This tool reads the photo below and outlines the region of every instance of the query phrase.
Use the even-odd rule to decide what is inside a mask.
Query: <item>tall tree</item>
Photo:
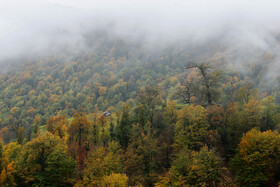
[[[129,113],[131,108],[129,104],[122,106],[121,118],[120,122],[117,126],[117,134],[120,144],[122,148],[127,148],[130,138],[131,134],[131,130],[132,126],[131,125]]]
[[[246,83],[241,87],[239,88],[238,93],[238,98],[239,102],[243,104],[248,103],[250,99],[255,98],[256,98],[257,94],[258,94],[258,90],[255,88],[254,88],[252,83]]]
[[[23,140],[24,136],[23,138],[24,134],[24,128],[23,127],[19,127],[18,129],[17,142],[20,144],[24,143],[23,142]]]
[[[260,105],[262,110],[261,114],[262,114],[261,130],[263,131],[268,130],[274,130],[277,125],[278,124],[280,119],[278,115],[277,114],[277,107],[275,103],[276,101],[275,97],[271,96],[267,96],[269,97],[266,97],[260,101]]]
[[[242,121],[242,112],[238,103],[235,103],[231,102],[228,106],[225,115],[226,134],[225,135],[225,147],[227,151],[229,157],[231,157],[235,154],[236,150],[244,132],[245,132],[245,126],[243,122]]]
[[[201,74],[202,77],[201,82],[203,86],[202,90],[205,96],[207,104],[210,105],[214,104],[213,103],[217,98],[218,92],[218,88],[219,88],[221,84],[222,72],[217,70],[211,70],[212,67],[209,64],[205,63],[190,63],[190,64],[186,66],[187,71],[189,69],[195,68],[198,69]]]
[[[241,185],[246,186],[277,186],[280,178],[280,166],[279,168],[280,160],[280,134],[276,131],[270,131],[261,132],[255,129],[253,129],[244,135],[239,145],[238,152],[232,160],[231,165],[237,179]]]
[[[243,115],[243,120],[242,122],[244,123],[245,131],[246,132],[255,127],[260,127],[261,120],[262,114],[261,105],[260,107],[259,101],[253,98],[249,100],[248,103],[245,103],[243,109],[242,113]]]
[[[60,113],[57,115],[49,118],[47,122],[47,130],[51,133],[58,136],[62,139],[66,137],[68,128],[67,127],[67,122],[66,115],[61,115]]]
[[[129,177],[129,181],[130,185],[136,185],[140,183],[145,186],[152,186],[155,181],[155,176],[161,171],[160,156],[160,148],[159,143],[157,139],[153,137],[150,121],[145,126],[144,131],[139,125],[135,125],[133,131],[134,132],[131,143],[129,145],[125,154],[125,169],[126,173]]]
[[[215,151],[209,149],[205,145],[199,152],[183,150],[176,154],[176,156],[169,171],[163,176],[161,176],[159,182],[155,185],[159,187],[164,186],[218,186],[222,178],[223,169],[222,166],[222,161]]]
[[[88,138],[89,132],[89,122],[85,113],[75,113],[73,117],[74,118],[71,123],[70,127],[68,129],[69,136],[68,139],[68,149],[72,157],[76,159],[77,165],[78,173],[81,174],[85,166],[85,160],[87,156],[87,154],[89,150],[89,136]]]
[[[164,110],[164,118],[165,122],[167,125],[176,124],[177,120],[177,103],[174,101],[167,101],[167,104]]]
[[[193,96],[197,96],[197,93],[199,89],[199,83],[197,79],[196,81],[194,77],[191,76],[189,77],[184,81],[183,85],[183,89],[182,89],[181,93],[185,102],[185,103],[190,104],[191,102],[191,100]]]
[[[112,146],[107,147],[99,146],[92,149],[86,161],[86,166],[83,177],[82,186],[101,186],[103,181],[103,177],[109,176],[113,173],[122,173],[123,171],[123,157],[122,153],[118,144],[114,143],[110,145]]]
[[[154,86],[146,86],[146,87],[140,90],[138,94],[138,97],[139,101],[143,106],[145,109],[147,117],[148,115],[148,119],[153,125],[153,122],[155,111],[157,105],[160,104],[160,92],[158,88]]]
[[[185,148],[193,150],[198,150],[206,144],[206,139],[208,135],[208,132],[210,125],[208,122],[207,113],[206,109],[199,105],[195,106],[193,105],[189,105],[180,110],[178,116],[178,120],[175,126],[175,132],[174,143],[177,150],[179,150],[183,148]]]
[[[66,146],[60,139],[60,138],[55,136],[50,133],[46,132],[46,134],[33,139],[33,140],[24,145],[16,160],[16,167],[17,175],[25,182],[22,184],[24,187],[24,183],[28,185],[39,186],[65,186],[69,185],[70,180],[75,170],[75,164],[74,160],[70,158],[67,154]]]

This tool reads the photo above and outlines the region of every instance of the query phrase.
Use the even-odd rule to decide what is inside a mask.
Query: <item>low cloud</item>
[[[279,13],[280,2],[275,0],[261,1],[234,1],[216,0],[212,1],[200,0],[195,1],[165,0],[105,0],[101,1],[95,0],[28,0],[24,1],[10,0],[1,3],[0,12],[0,51],[0,60],[15,58],[19,56],[41,54],[41,55],[54,54],[62,49],[69,48],[84,47],[84,35],[97,30],[104,30],[113,36],[123,37],[128,40],[135,41],[140,38],[144,40],[147,46],[157,47],[162,48],[169,45],[203,45],[210,42],[217,42],[225,47],[224,53],[229,56],[234,56],[233,59],[237,65],[247,63],[247,57],[253,57],[260,59],[262,53],[269,52],[275,54],[278,58],[279,51],[279,44],[278,39],[280,28],[278,21],[280,18],[280,11]],[[278,66],[278,61],[275,57],[274,67]]]

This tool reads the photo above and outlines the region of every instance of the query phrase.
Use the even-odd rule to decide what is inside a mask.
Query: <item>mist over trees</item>
[[[250,65],[250,72],[241,72],[231,68],[235,62],[221,52],[216,52],[207,45],[194,51],[178,49],[175,45],[160,52],[146,50],[141,43],[133,45],[120,38],[108,38],[107,34],[98,33],[88,38],[88,50],[72,54],[63,53],[59,56],[53,56],[32,61],[27,59],[1,75],[0,83],[1,91],[0,95],[1,101],[0,114],[2,147],[1,166],[1,183],[7,185],[28,186],[32,185],[97,186],[107,185],[132,186],[169,186],[208,185],[212,186],[233,185],[275,185],[279,182],[277,158],[268,161],[269,155],[256,156],[254,163],[246,159],[252,154],[257,154],[259,149],[268,150],[265,138],[270,133],[268,142],[276,141],[279,127],[279,88],[276,75],[272,85],[267,83],[266,75],[270,64],[274,59],[273,55],[264,54],[263,58],[267,63]],[[275,143],[272,154],[277,155],[277,143]],[[244,151],[255,144],[256,149]],[[95,43],[103,48],[95,48]],[[249,171],[251,177],[245,177]],[[199,57],[201,61],[195,60]]]
[[[0,5],[0,26],[4,28],[0,33],[0,144],[0,186],[117,186],[121,187],[132,186],[274,186],[280,185],[280,92],[279,55],[280,29],[276,23],[280,15],[277,6],[279,2],[272,1],[268,3],[254,2],[254,11],[250,3],[232,2],[227,5],[219,1],[212,3],[173,1],[163,0],[159,7],[156,1],[146,2],[126,1],[82,2],[55,0],[16,2]]]

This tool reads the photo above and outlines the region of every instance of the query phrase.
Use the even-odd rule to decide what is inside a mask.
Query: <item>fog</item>
[[[148,47],[159,48],[170,45],[203,45],[210,41],[218,42],[226,46],[224,53],[230,56],[235,56],[234,60],[237,66],[247,63],[246,53],[259,59],[259,52],[269,52],[278,56],[279,52],[279,42],[276,40],[280,32],[280,2],[275,0],[259,1],[255,0],[253,1],[199,0],[195,1],[191,0],[103,0],[85,0],[81,1],[75,0],[24,0],[26,1],[12,0],[6,1],[0,0],[0,60],[4,63],[8,63],[7,59],[20,57],[26,55],[41,55],[56,54],[59,50],[67,49],[84,48],[84,35],[97,30],[105,30],[113,36],[123,37],[127,40],[135,41],[140,38],[144,41]],[[278,58],[275,58],[274,67],[278,67]]]

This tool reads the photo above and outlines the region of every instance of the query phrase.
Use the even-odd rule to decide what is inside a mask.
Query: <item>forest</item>
[[[224,45],[218,42],[188,47],[184,45],[171,45],[165,48],[151,49],[139,41],[131,42],[120,37],[109,37],[107,33],[102,31],[86,37],[87,45],[86,50],[64,51],[54,56],[40,57],[36,56],[9,60],[15,65],[0,71],[0,186],[75,186],[106,186],[111,187],[146,186],[278,186],[280,182],[280,89],[279,74],[268,71],[275,64],[276,54],[269,51],[254,51],[259,57],[247,53],[241,68],[235,63],[240,54],[227,53]]]

